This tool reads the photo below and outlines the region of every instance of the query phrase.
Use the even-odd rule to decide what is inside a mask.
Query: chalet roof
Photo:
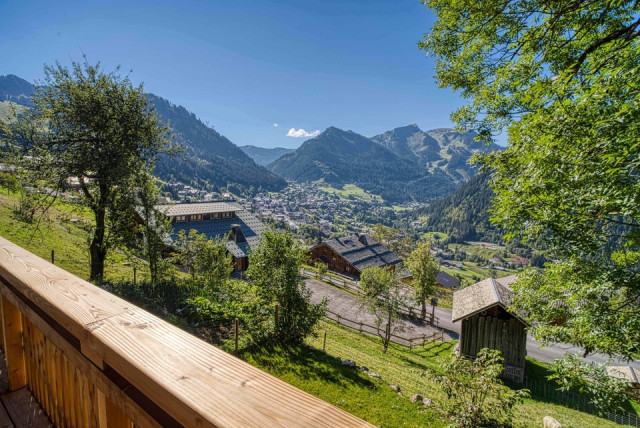
[[[155,206],[155,209],[170,217],[181,215],[190,215],[211,213],[236,212],[243,209],[239,204],[230,202],[201,202],[197,203],[183,203],[172,205],[159,205]]]
[[[399,263],[403,260],[386,247],[376,241],[368,234],[356,234],[341,238],[333,239],[323,242],[339,254],[360,272],[369,267],[378,267],[394,265]]]
[[[448,289],[456,289],[460,282],[460,280],[447,273],[443,271],[439,271],[436,276],[436,280],[438,284]]]
[[[238,258],[247,256],[251,250],[257,246],[264,228],[264,224],[251,213],[245,210],[236,211],[236,215],[234,218],[222,219],[218,219],[207,221],[195,221],[175,223],[172,224],[175,236],[183,229],[187,234],[191,229],[195,229],[199,233],[204,234],[210,239],[216,237],[223,238],[228,235],[231,230],[232,225],[238,225],[246,241],[237,243],[232,240],[226,241],[226,248],[234,257]]]
[[[640,384],[640,370],[636,368],[629,366],[607,366],[606,370],[609,376],[618,378],[626,380],[631,382],[634,384]]]
[[[454,292],[453,299],[452,321],[455,322],[463,318],[467,318],[492,307],[499,306],[506,309],[510,303],[514,293],[509,285],[517,279],[515,275],[497,279],[492,278],[488,278],[463,289]]]

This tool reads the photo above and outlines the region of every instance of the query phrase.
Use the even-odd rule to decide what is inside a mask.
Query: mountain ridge
[[[352,131],[347,131],[331,126],[319,135],[306,141],[295,151],[281,157],[269,165],[270,170],[292,181],[315,181],[322,180],[333,185],[356,184],[364,189],[381,196],[387,201],[426,200],[439,196],[444,192],[454,190],[454,184],[448,176],[439,173],[433,174],[413,163],[396,155],[381,145],[375,143],[370,139]]]
[[[500,146],[494,144],[487,146],[475,141],[476,132],[460,132],[450,128],[438,128],[423,132],[416,124],[406,125],[372,137],[371,140],[387,148],[395,154],[418,164],[433,173],[437,168],[450,176],[458,184],[462,184],[474,176],[477,168],[467,162],[475,152],[486,153],[496,150],[502,150]]]
[[[183,146],[183,153],[173,157],[161,155],[156,165],[156,175],[165,180],[176,180],[201,186],[208,183],[221,187],[230,187],[241,192],[251,189],[280,190],[287,184],[284,180],[262,166],[258,165],[235,144],[197,118],[195,114],[184,107],[175,104],[160,96],[148,93],[147,97],[164,123],[168,123],[173,132],[175,141]],[[34,85],[14,75],[0,76],[0,100],[8,100],[24,106],[31,107],[30,98],[35,89]]]
[[[250,157],[259,165],[263,166],[267,166],[279,158],[296,150],[282,147],[266,148],[253,145],[238,146],[242,151]]]

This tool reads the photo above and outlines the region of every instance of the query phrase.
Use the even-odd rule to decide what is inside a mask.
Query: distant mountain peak
[[[424,132],[416,124],[412,124],[391,130],[379,135],[372,137],[372,140],[402,158],[414,162],[432,172],[440,170],[448,175],[457,183],[461,183],[471,178],[476,172],[476,168],[468,164],[468,160],[475,151],[486,152],[500,149],[498,145],[484,146],[474,140],[476,133],[472,131],[468,132],[460,132],[450,128],[439,128]]]

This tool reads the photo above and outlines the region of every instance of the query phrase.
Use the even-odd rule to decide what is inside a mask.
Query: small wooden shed
[[[464,289],[454,292],[452,318],[453,322],[462,321],[459,343],[459,354],[474,359],[482,348],[495,349],[501,351],[504,361],[503,378],[520,383],[524,381],[525,358],[526,354],[527,324],[518,316],[507,311],[508,307],[513,296],[513,292],[509,286],[516,279],[515,275],[498,279],[488,278]]]

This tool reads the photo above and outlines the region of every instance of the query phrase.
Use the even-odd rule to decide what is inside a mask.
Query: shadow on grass
[[[559,390],[559,385],[554,381],[547,378],[553,373],[550,366],[527,358],[525,367],[526,379],[524,384],[518,384],[506,381],[505,384],[512,389],[529,389],[532,399],[540,402],[557,404],[582,411],[586,413],[596,414],[595,406],[590,403],[590,395],[575,389],[564,391]],[[630,401],[628,400],[623,403],[623,411],[638,416],[637,410],[632,406]]]
[[[377,386],[356,368],[345,366],[335,358],[324,354],[319,351],[312,350],[303,345],[291,345],[287,346],[273,345],[268,345],[260,347],[252,347],[245,349],[239,357],[273,373],[281,374],[290,373],[302,379],[324,381],[333,383],[344,387],[350,384],[354,384],[360,387],[373,389]]]

